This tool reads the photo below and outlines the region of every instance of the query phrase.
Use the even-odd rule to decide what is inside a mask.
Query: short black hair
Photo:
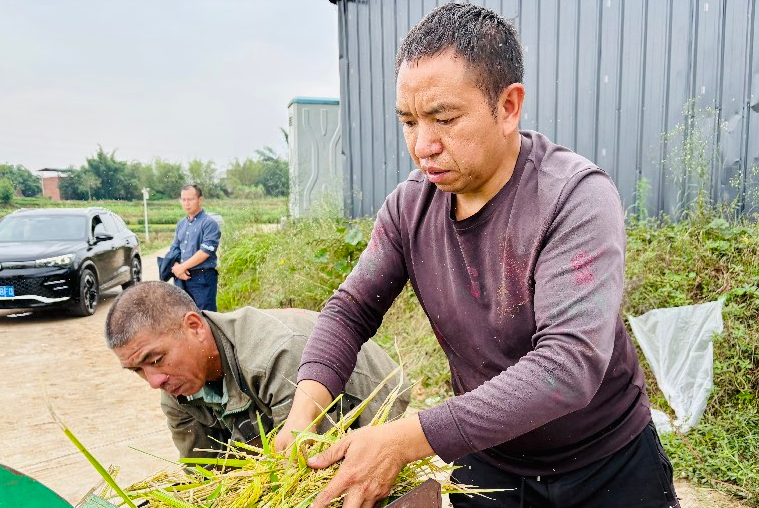
[[[194,312],[200,314],[200,310],[187,292],[172,284],[160,281],[148,281],[138,283],[118,295],[107,314],[105,328],[106,344],[111,349],[122,347],[128,343],[141,332],[160,334],[175,334],[181,332],[184,315],[189,312]]]
[[[202,189],[196,184],[192,183],[194,184],[188,184],[184,185],[181,189],[181,191],[192,189],[194,189],[195,190],[198,197],[202,197],[203,195]]]
[[[463,57],[476,74],[477,85],[485,94],[494,113],[496,109],[499,97],[504,89],[514,83],[522,83],[524,71],[522,50],[517,30],[511,23],[495,12],[472,4],[447,3],[431,11],[415,26],[409,32],[401,43],[396,56],[396,76],[401,65],[405,62],[413,63],[424,57],[430,57],[452,48],[457,56]]]

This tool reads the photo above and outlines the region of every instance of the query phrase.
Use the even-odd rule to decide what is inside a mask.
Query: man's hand
[[[288,417],[283,426],[277,433],[275,439],[275,450],[281,452],[285,450],[294,442],[295,438],[292,431],[304,431],[315,432],[316,428],[308,428],[314,418],[312,417],[299,417],[291,413]]]
[[[177,263],[172,266],[172,272],[175,277],[181,280],[189,280],[191,277],[184,265],[185,264]]]
[[[327,388],[322,384],[312,380],[303,380],[298,383],[295,393],[291,410],[283,427],[277,433],[275,440],[275,450],[284,451],[294,440],[293,431],[300,431],[307,430],[315,432],[315,428],[308,428],[322,411],[326,407],[333,401],[332,396]]]
[[[434,454],[424,435],[417,415],[394,422],[374,427],[365,427],[351,432],[324,452],[308,460],[308,465],[313,468],[323,469],[341,460],[343,461],[335,476],[311,503],[310,508],[326,508],[331,501],[345,494],[342,506],[346,508],[373,508],[376,502],[388,496],[399,473],[405,464]]]

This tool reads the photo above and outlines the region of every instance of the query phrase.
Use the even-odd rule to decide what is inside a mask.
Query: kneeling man
[[[107,316],[105,331],[107,345],[114,351],[124,368],[134,371],[154,388],[162,390],[162,405],[174,442],[182,457],[214,457],[230,439],[248,443],[259,436],[257,420],[259,413],[267,432],[286,419],[292,404],[298,365],[306,342],[315,324],[318,313],[299,309],[280,309],[264,310],[247,307],[228,313],[201,311],[186,292],[166,282],[143,282],[125,291],[116,299]],[[333,410],[332,416],[347,412],[370,394],[398,365],[374,342],[369,341],[362,346],[354,371],[345,387],[342,403]],[[387,396],[400,380],[400,373],[396,380],[388,383],[357,420],[358,426],[367,425]],[[408,405],[409,395],[406,390],[395,404],[390,418],[399,416]],[[330,420],[325,418],[319,430],[324,431]]]

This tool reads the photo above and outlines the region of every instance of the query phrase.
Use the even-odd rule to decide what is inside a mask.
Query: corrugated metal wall
[[[759,179],[751,167],[759,169],[759,0],[482,0],[471,2],[497,11],[518,25],[525,53],[526,95],[521,128],[536,130],[596,162],[614,178],[627,208],[636,202],[636,183],[643,177],[650,184],[646,202],[649,215],[662,210],[671,213],[694,182],[674,180],[664,168],[683,148],[685,136],[697,131],[706,145],[708,185],[713,199],[730,200],[737,197],[742,211],[758,209]],[[394,110],[395,102],[394,56],[400,40],[423,15],[446,0],[338,0],[346,212],[355,217],[375,214],[387,195],[413,169]],[[692,122],[686,121],[685,106],[690,106]]]

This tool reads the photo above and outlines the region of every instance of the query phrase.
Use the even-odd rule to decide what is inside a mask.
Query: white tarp
[[[652,310],[638,317],[628,316],[634,335],[651,367],[661,390],[676,415],[674,426],[684,433],[696,426],[704,412],[713,384],[713,352],[712,337],[723,330],[722,310],[723,304],[722,300],[696,305]],[[660,432],[672,431],[667,415],[653,409],[655,425]]]

